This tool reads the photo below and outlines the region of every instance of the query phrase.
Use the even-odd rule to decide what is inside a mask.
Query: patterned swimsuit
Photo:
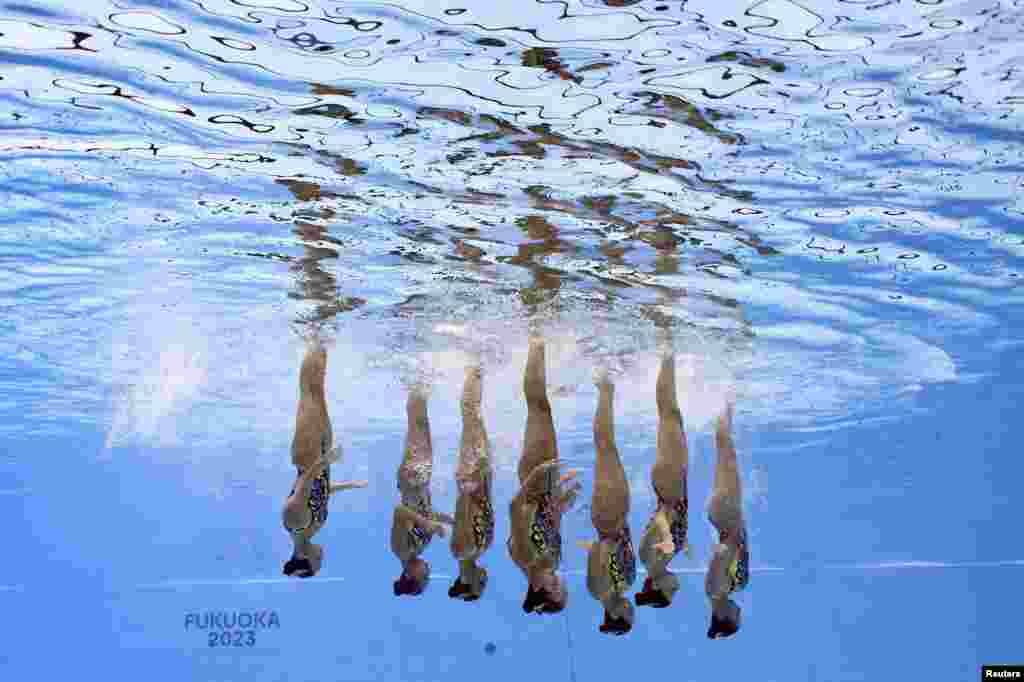
[[[730,592],[743,590],[747,585],[749,581],[749,549],[747,548],[745,531],[741,529],[734,544],[738,547],[737,558],[729,568]],[[728,544],[731,540],[731,535],[722,530],[719,535],[720,544]]]
[[[560,562],[562,540],[559,528],[557,526],[555,513],[555,498],[551,492],[546,492],[539,501],[530,529],[530,539],[537,552],[542,556],[549,556],[557,566]]]
[[[494,518],[493,507],[489,495],[477,493],[473,495],[473,499],[476,504],[476,512],[473,516],[473,529],[474,539],[478,551],[481,551],[493,542],[494,532]]]
[[[412,509],[421,516],[427,519],[433,519],[433,513],[429,487],[431,469],[430,465],[416,464],[403,464],[399,474],[400,478],[398,487],[401,495],[402,504]],[[414,523],[409,532],[409,539],[414,556],[418,556],[432,539],[434,534]],[[406,485],[401,484],[404,476]]]
[[[677,500],[674,505],[669,506],[664,500],[659,492],[655,489],[659,505],[671,509],[672,513],[671,516],[670,531],[671,537],[674,547],[674,556],[686,548],[688,517],[688,503],[685,494]],[[682,489],[685,493],[687,483],[685,474],[682,480]]]
[[[636,581],[636,561],[633,549],[629,526],[624,526],[622,530],[615,538],[607,538],[616,543],[614,551],[609,556],[608,570],[611,581],[612,591],[618,594],[622,594]]]
[[[673,507],[673,519],[670,525],[670,530],[675,549],[676,555],[685,548],[687,536],[687,524],[688,504],[686,498],[680,498]]]
[[[326,465],[322,470],[320,474],[313,480],[307,502],[307,506],[310,512],[310,522],[304,528],[287,529],[293,532],[304,531],[314,526],[322,526],[328,518],[328,505],[330,490],[330,466]],[[304,473],[304,469],[299,469],[298,473],[300,477]],[[295,489],[293,485],[290,495],[294,495]]]

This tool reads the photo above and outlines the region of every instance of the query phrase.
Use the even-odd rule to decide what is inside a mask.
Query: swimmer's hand
[[[359,480],[355,481],[346,481],[331,485],[330,492],[333,493],[344,490],[365,488],[368,487],[368,481],[364,480]]]
[[[577,481],[573,486],[563,492],[559,500],[559,511],[564,514],[572,508],[577,498],[578,493],[581,489],[581,484]]]
[[[334,464],[340,461],[342,457],[343,452],[340,446],[335,446],[328,452],[324,455],[324,459],[327,464]]]
[[[446,513],[440,512],[435,512],[434,517],[437,522],[454,526],[456,521],[454,517]]]
[[[559,482],[563,484],[574,479],[580,472],[580,469],[569,469],[561,476]]]

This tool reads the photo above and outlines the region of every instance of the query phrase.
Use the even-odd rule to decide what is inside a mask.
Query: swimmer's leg
[[[413,466],[421,477],[425,477],[428,483],[433,461],[432,442],[427,411],[426,389],[419,386],[414,386],[410,389],[407,401],[407,430],[402,468]]]
[[[652,469],[652,484],[656,492],[665,500],[671,503],[679,499],[686,499],[687,495],[686,485],[688,462],[688,451],[683,419],[677,400],[677,393],[674,356],[670,352],[662,357],[656,385],[656,399],[658,414],[657,449],[655,465]]]
[[[598,404],[593,423],[594,440],[596,453],[594,489],[591,508],[591,516],[595,528],[601,534],[611,535],[617,533],[626,521],[630,503],[628,484],[615,442],[613,407],[614,395],[614,388],[606,374],[598,382]]]
[[[528,357],[524,374],[523,388],[528,410],[522,455],[519,463],[518,472],[521,483],[525,482],[530,473],[543,463],[557,460],[558,456],[554,422],[546,391],[546,372],[545,345],[542,337],[532,337],[530,341]]]

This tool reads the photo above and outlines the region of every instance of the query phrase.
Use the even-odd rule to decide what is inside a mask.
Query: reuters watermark
[[[186,613],[184,617],[184,630],[188,633],[195,633],[205,638],[205,645],[210,648],[249,648],[256,647],[261,638],[271,631],[281,629],[281,621],[277,612],[272,610],[242,610],[238,611],[211,611]]]
[[[983,682],[1004,681],[1009,681],[1016,680],[1024,682],[1024,665],[983,665],[981,678]]]

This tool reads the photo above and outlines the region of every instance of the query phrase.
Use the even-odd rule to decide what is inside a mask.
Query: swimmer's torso
[[[310,514],[309,524],[304,528],[286,528],[293,532],[303,530],[309,538],[316,533],[324,524],[328,517],[328,505],[330,493],[330,465],[327,465],[313,481],[311,486],[309,495],[306,501],[306,507]],[[299,469],[298,476],[302,476],[303,470]],[[290,494],[295,494],[294,485]]]
[[[636,561],[630,534],[629,526],[624,526],[616,538],[601,539],[610,545],[607,567],[611,590],[618,594],[623,594],[636,581]]]
[[[560,529],[561,519],[557,490],[558,468],[551,468],[547,474],[541,477],[539,484],[521,492],[523,496],[511,503],[511,535],[508,545],[511,557],[524,571],[541,564],[550,568],[557,568],[561,560],[562,540]]]
[[[539,559],[545,560],[553,566],[560,565],[562,539],[560,531],[560,516],[557,509],[557,503],[553,489],[548,489],[531,505],[533,509],[528,530],[530,554]]]
[[[709,519],[718,531],[720,544],[729,547],[731,559],[724,568],[723,584],[717,581],[707,586],[709,595],[724,590],[730,593],[744,589],[749,581],[749,550],[745,525],[740,504],[734,497],[723,495],[713,495],[708,508]]]
[[[433,513],[430,490],[430,484],[432,472],[432,465],[429,459],[423,460],[410,457],[400,467],[398,477],[398,485],[402,504],[426,519],[432,519]],[[432,538],[432,533],[414,523],[407,533],[408,549],[412,556],[418,556],[430,542]]]
[[[458,480],[459,494],[456,505],[456,526],[453,533],[453,547],[457,559],[463,560],[476,558],[491,546],[494,536],[494,514],[491,496],[491,480],[489,464],[480,463],[484,465],[477,469],[468,477]]]

